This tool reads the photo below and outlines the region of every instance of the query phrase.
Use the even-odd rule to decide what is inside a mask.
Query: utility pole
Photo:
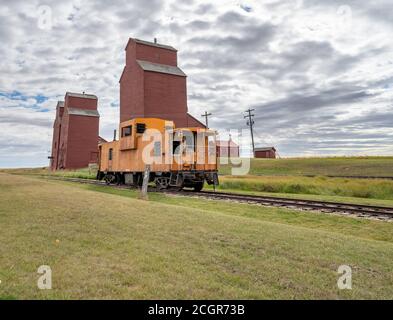
[[[255,123],[253,119],[255,115],[251,112],[255,111],[255,109],[248,109],[248,110],[244,112],[248,114],[244,116],[245,119],[249,119],[247,120],[247,124],[250,128],[251,134],[252,144],[253,158],[255,155],[255,147],[254,140],[253,127]]]
[[[205,118],[206,128],[209,129],[208,121],[208,117],[212,115],[212,113],[208,113],[206,110],[205,114],[201,115],[201,116]]]

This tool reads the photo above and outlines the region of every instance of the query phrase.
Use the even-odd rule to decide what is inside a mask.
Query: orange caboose
[[[97,177],[100,180],[104,179],[108,184],[113,183],[141,186],[143,179],[143,174],[148,165],[150,170],[149,182],[155,182],[158,188],[192,188],[197,191],[201,191],[205,183],[218,185],[218,164],[216,150],[216,131],[202,128],[176,128],[172,121],[154,118],[138,118],[120,123],[120,137],[118,141],[99,144],[99,169]]]

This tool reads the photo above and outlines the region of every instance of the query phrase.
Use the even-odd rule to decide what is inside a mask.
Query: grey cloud
[[[22,114],[18,114],[20,115],[0,115],[0,123],[7,124],[18,124],[22,125],[42,127],[47,128],[52,126],[53,124],[53,119],[52,121],[48,118],[35,118],[33,119],[29,117]]]
[[[184,27],[189,28],[194,31],[203,30],[207,30],[211,27],[211,23],[206,21],[198,20],[196,20],[189,23]]]
[[[195,11],[196,14],[201,16],[206,14],[207,13],[211,12],[215,12],[215,7],[211,4],[200,4]]]
[[[229,11],[219,17],[216,22],[216,25],[222,27],[226,28],[231,27],[231,28],[235,27],[240,28],[238,27],[243,28],[250,25],[250,18],[248,18],[238,13],[233,11]]]
[[[241,36],[237,36],[231,35],[223,36],[195,37],[189,40],[190,43],[194,45],[205,46],[221,50],[223,51],[228,50],[233,50],[239,54],[262,48],[267,45],[274,35],[275,31],[275,27],[272,25],[267,23],[255,26],[250,26],[245,33]]]
[[[340,121],[339,124],[344,125],[353,125],[359,129],[370,128],[376,128],[374,129],[383,128],[393,128],[393,110],[382,112],[377,110],[375,111],[370,110],[370,112],[365,115],[361,116],[353,117],[352,119],[344,121]],[[393,140],[392,143],[393,145]]]
[[[256,106],[254,108],[263,109],[263,113],[273,113],[279,111],[281,115],[290,112],[301,114],[304,112],[309,112],[313,110],[322,111],[324,107],[341,106],[345,104],[357,102],[375,96],[364,91],[354,88],[356,90],[347,90],[339,88],[335,88],[309,96],[295,95],[287,98],[262,105]],[[273,114],[269,116],[274,116]]]

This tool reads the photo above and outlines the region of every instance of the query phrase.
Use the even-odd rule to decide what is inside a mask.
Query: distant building
[[[234,157],[239,157],[240,152],[239,151],[239,145],[238,145],[231,140],[227,141],[217,140],[216,144],[216,148],[217,156],[220,157],[231,157],[236,158]]]
[[[255,158],[266,158],[275,159],[277,156],[277,152],[275,148],[273,147],[265,147],[263,148],[255,148],[255,155],[254,153]]]
[[[97,163],[98,157],[99,127],[99,114],[97,110],[98,98],[94,95],[73,93],[67,92],[64,101],[59,101],[57,105],[53,134],[51,162],[50,166],[52,170],[65,169],[76,169],[88,167],[90,163]]]

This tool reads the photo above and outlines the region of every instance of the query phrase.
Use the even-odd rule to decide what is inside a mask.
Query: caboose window
[[[144,123],[137,123],[137,125],[136,130],[138,134],[143,134],[146,130],[146,124]]]
[[[185,132],[185,134],[183,137],[183,141],[182,141],[185,148],[190,151],[195,151],[195,150],[196,132]]]
[[[113,160],[113,150],[111,147],[109,150],[109,159],[110,161]]]
[[[123,128],[122,129],[122,136],[124,137],[131,136],[132,134],[132,126],[128,126]]]
[[[180,141],[173,141],[173,154],[176,155],[180,154]]]

